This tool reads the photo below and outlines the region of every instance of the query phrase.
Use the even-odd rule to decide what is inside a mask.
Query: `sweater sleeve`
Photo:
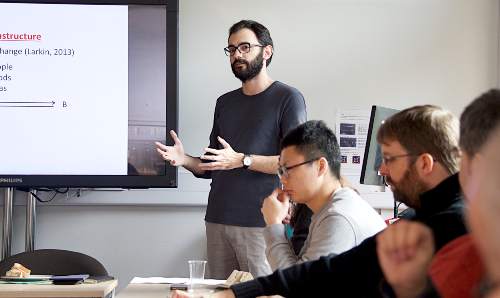
[[[281,132],[279,137],[282,138],[290,131],[294,128],[307,120],[307,115],[305,102],[304,98],[300,92],[296,91],[290,95],[282,111],[280,119],[280,128]]]
[[[266,256],[271,266],[272,270],[275,270],[279,268],[284,268],[297,263],[298,259],[291,246],[285,236],[285,229],[283,224],[273,224],[265,228],[263,233],[266,244]]]

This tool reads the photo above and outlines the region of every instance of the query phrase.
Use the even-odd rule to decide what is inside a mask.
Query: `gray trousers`
[[[249,272],[255,277],[267,275],[272,272],[265,253],[266,244],[263,235],[263,228],[244,227],[234,226],[205,222],[206,225],[208,278],[221,279],[227,279],[233,270],[245,271]]]

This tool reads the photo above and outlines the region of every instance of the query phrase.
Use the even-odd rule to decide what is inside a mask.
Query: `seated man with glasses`
[[[308,121],[288,133],[281,142],[281,151],[278,172],[283,188],[277,189],[263,201],[262,213],[267,226],[264,230],[267,258],[273,270],[287,267],[304,261],[315,260],[324,255],[341,253],[359,244],[365,239],[384,229],[386,225],[378,213],[351,188],[343,187],[340,180],[340,149],[334,132],[321,121]],[[309,233],[300,252],[296,255],[285,236],[285,228],[282,222],[287,215],[290,204],[290,200],[307,205],[313,213],[309,229]]]
[[[486,297],[481,292],[495,286],[500,293],[500,236],[499,229],[500,201],[499,197],[500,163],[500,90],[493,89],[480,96],[465,108],[460,119],[460,134],[461,160],[459,178],[467,204],[466,217],[470,233],[452,241],[438,251],[434,251],[433,232],[420,223],[401,221],[377,236],[377,250],[383,272],[396,297]],[[485,259],[481,260],[480,251],[484,254]]]

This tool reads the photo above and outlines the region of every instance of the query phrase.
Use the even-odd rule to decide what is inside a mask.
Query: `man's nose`
[[[285,175],[284,175],[280,177],[281,187],[281,189],[285,189],[286,183],[287,183],[287,179],[286,179]]]
[[[379,168],[379,171],[380,175],[384,176],[388,176],[389,174],[389,172],[387,166],[384,164],[386,163],[382,163]]]
[[[241,58],[243,54],[242,55],[241,51],[237,48],[234,53],[233,56],[233,58]]]

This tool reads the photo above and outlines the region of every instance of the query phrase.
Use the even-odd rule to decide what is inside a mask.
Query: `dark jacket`
[[[293,212],[292,218],[289,225],[293,228],[293,233],[290,239],[291,244],[295,254],[299,255],[300,252],[309,233],[309,227],[311,222],[311,218],[313,214],[311,210],[304,204],[298,204],[295,206],[295,210]]]

